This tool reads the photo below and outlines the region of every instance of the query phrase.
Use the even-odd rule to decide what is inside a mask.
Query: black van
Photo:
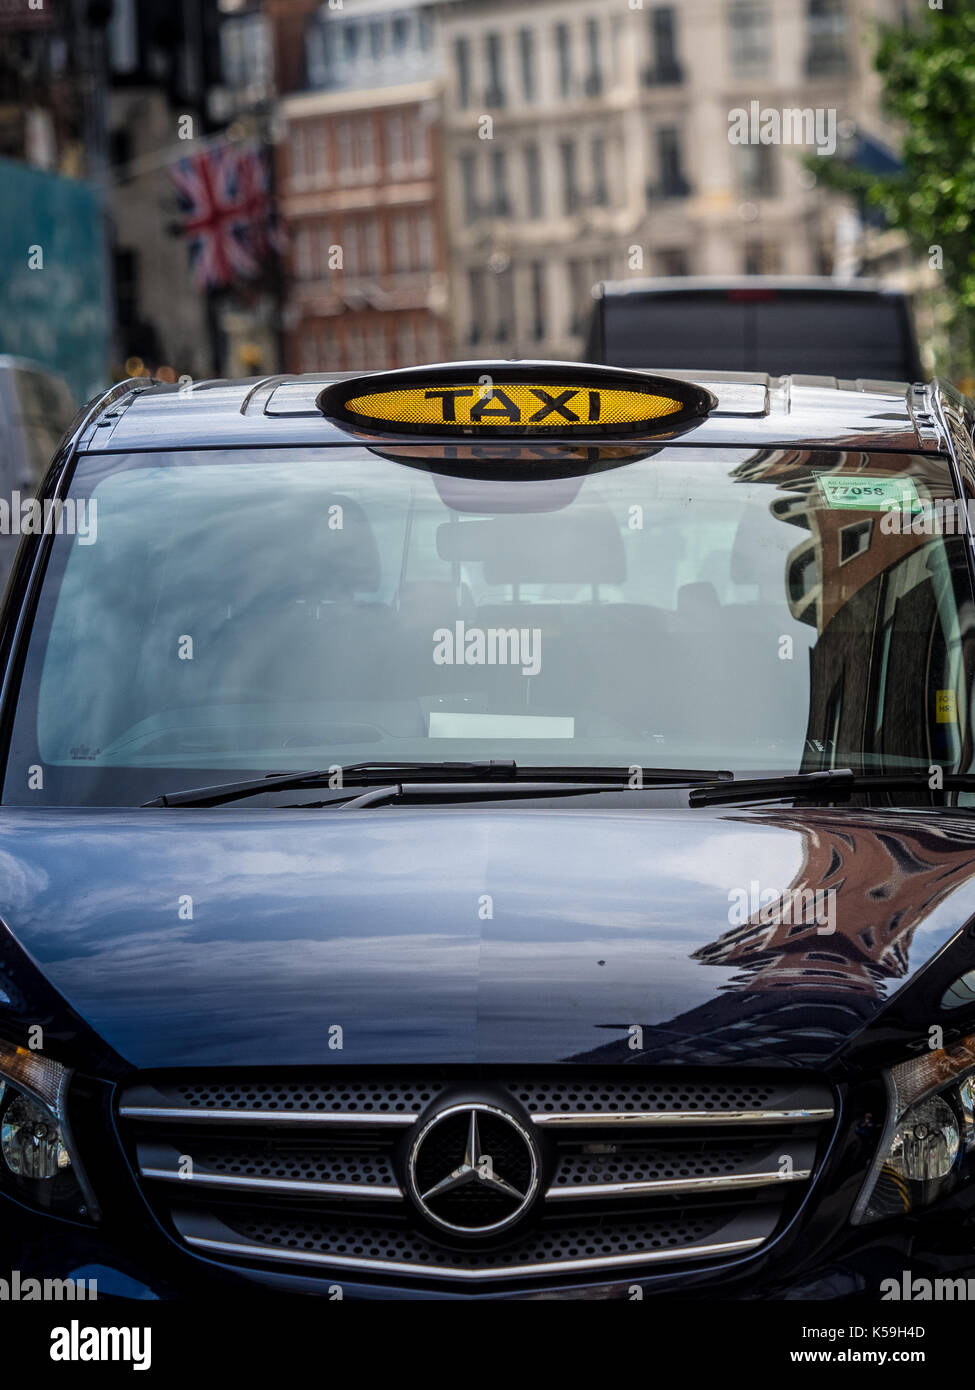
[[[834,378],[917,381],[923,378],[909,296],[867,280],[845,283],[826,278],[755,277],[724,279],[682,277],[611,282],[603,285],[593,309],[583,360],[635,368],[650,368],[665,362],[670,370],[755,371],[772,375],[793,374],[826,375]]]

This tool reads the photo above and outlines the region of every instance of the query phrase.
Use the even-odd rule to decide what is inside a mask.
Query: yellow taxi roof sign
[[[709,391],[677,379],[582,364],[508,362],[451,364],[380,373],[326,386],[317,399],[321,413],[342,427],[371,434],[509,438],[539,437],[600,439],[637,436],[650,438],[677,433],[706,416],[718,404]]]

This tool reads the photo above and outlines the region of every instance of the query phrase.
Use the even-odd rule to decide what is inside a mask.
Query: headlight
[[[72,1147],[65,1106],[70,1071],[51,1059],[0,1040],[0,1190],[49,1213],[76,1219],[94,1219],[96,1212],[87,1183]]]
[[[886,1076],[889,1103],[888,1118],[878,1152],[851,1218],[855,1224],[910,1212],[944,1195],[975,1172],[975,1073],[975,1034],[951,1046],[895,1066]]]
[[[44,1108],[25,1096],[19,1095],[4,1108],[0,1128],[0,1152],[9,1171],[16,1176],[39,1180],[49,1180],[55,1178],[69,1166],[71,1160],[59,1127]]]

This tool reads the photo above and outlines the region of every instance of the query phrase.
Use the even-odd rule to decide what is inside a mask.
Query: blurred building
[[[39,6],[27,4],[27,0],[0,0],[0,156],[76,179],[98,174],[105,156],[105,117],[103,32],[112,8],[112,0],[51,0]]]
[[[267,11],[274,33],[279,102],[278,188],[280,208],[290,239],[288,307],[285,324],[285,364],[294,371],[375,369],[441,359],[446,355],[446,261],[442,205],[439,80],[432,5],[401,0],[364,0],[339,8],[297,0],[268,0]]]
[[[846,200],[824,192],[805,164],[814,149],[768,143],[734,144],[729,138],[731,111],[819,109],[841,136],[881,126],[878,80],[871,64],[873,20],[900,16],[900,0],[688,0],[665,6],[646,0],[538,0],[528,8],[514,0],[446,0],[440,11],[445,69],[446,168],[453,334],[456,351],[477,355],[577,356],[595,282],[628,274],[855,273]]]
[[[115,0],[107,34],[109,166],[107,180],[116,304],[115,376],[141,370],[203,377],[218,370],[207,300],[191,282],[185,241],[176,228],[176,200],[168,169],[179,158],[201,144],[215,129],[208,112],[208,94],[220,75],[218,0],[196,0],[190,7],[167,0]]]
[[[0,222],[0,352],[25,356],[64,375],[80,399],[103,385],[109,357],[112,315],[104,176],[107,158],[107,109],[104,31],[111,0],[59,0],[35,8],[20,0],[1,0],[0,9],[0,175],[7,215]]]

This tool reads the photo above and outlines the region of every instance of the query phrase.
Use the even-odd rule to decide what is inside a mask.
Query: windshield
[[[365,449],[267,450],[81,457],[62,534],[56,534],[27,652],[4,789],[5,801],[28,804],[137,804],[161,792],[243,776],[367,761],[512,759],[526,765],[716,768],[784,772],[846,765],[871,770],[969,764],[970,742],[965,653],[972,594],[962,539],[923,511],[952,497],[945,461],[907,455],[670,447],[648,458],[576,477],[477,481],[396,462]]]

